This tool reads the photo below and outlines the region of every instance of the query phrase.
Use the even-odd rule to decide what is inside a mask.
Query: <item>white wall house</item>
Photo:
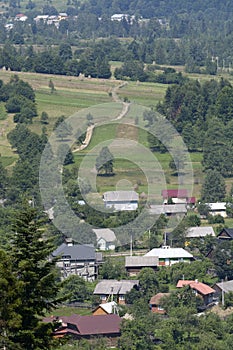
[[[93,229],[93,232],[96,234],[97,246],[98,249],[103,251],[110,250],[115,250],[115,247],[116,237],[114,232],[108,228],[103,228],[105,229]]]
[[[213,203],[205,203],[209,208],[209,214],[214,216],[216,215],[220,215],[225,218],[226,216],[227,218],[226,207],[226,202],[217,202]]]
[[[131,211],[132,210],[136,210],[138,207],[139,194],[134,191],[108,191],[103,194],[103,198],[104,202],[106,208],[115,210],[116,211],[122,211],[127,210]]]

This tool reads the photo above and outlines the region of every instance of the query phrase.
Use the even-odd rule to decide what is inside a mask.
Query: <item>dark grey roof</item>
[[[159,262],[158,257],[151,256],[145,257],[147,256],[127,256],[125,259],[125,267],[154,267],[158,266]]]
[[[130,291],[134,286],[138,286],[139,284],[139,280],[119,280],[121,281],[115,280],[101,280],[96,286],[94,292],[94,294],[100,295],[102,294],[109,295],[113,294],[114,295],[123,294],[123,295]]]
[[[104,201],[111,202],[125,202],[138,201],[139,197],[138,193],[137,193],[134,191],[126,191],[120,190],[118,191],[109,191],[104,193],[103,195]]]
[[[94,260],[96,259],[95,250],[93,245],[74,245],[70,246],[64,243],[63,242],[51,255],[55,257],[60,256],[62,257],[69,256],[71,260]]]
[[[221,231],[217,236],[218,238],[224,230],[227,234],[228,236],[229,234],[229,238],[230,236],[233,240],[233,228],[225,228],[223,229]]]

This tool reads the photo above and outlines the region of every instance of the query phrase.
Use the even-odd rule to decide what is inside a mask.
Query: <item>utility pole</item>
[[[222,281],[222,306],[226,305],[225,304],[224,294],[223,285],[223,278]]]
[[[133,245],[132,236],[131,234],[130,243],[130,256],[132,256],[133,250]]]

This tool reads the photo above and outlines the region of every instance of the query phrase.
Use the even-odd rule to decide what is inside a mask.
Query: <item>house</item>
[[[213,216],[220,215],[224,218],[227,217],[226,208],[226,202],[217,202],[215,203],[205,203],[206,206],[209,207],[209,214]]]
[[[168,190],[162,190],[163,203],[166,204],[167,204],[170,199],[174,204],[185,204],[194,205],[196,201],[196,198],[194,197],[189,197],[187,189],[170,189]]]
[[[58,268],[60,268],[63,279],[70,275],[74,274],[82,277],[88,281],[92,281],[96,279],[98,273],[98,269],[99,265],[102,261],[102,254],[99,253],[97,254],[93,245],[83,244],[75,244],[72,239],[67,239],[65,243],[61,244],[51,255],[54,257],[58,258],[57,264]]]
[[[207,285],[197,280],[193,281],[194,280],[179,280],[176,286],[178,288],[182,288],[185,286],[189,285],[192,290],[194,291],[195,295],[202,298],[204,302],[205,305],[207,305],[213,302],[213,298],[215,293],[215,290]]]
[[[111,301],[111,302],[101,304],[95,308],[92,312],[92,314],[96,316],[100,315],[117,314],[118,314],[118,306],[116,302],[115,301]]]
[[[115,14],[111,16],[111,21],[119,21],[119,22],[123,20],[123,19],[127,19],[126,20],[130,17],[128,14]]]
[[[233,238],[233,228],[223,228],[219,233],[217,236],[218,239],[223,240],[232,240]]]
[[[170,266],[175,263],[184,262],[190,263],[194,259],[193,255],[188,252],[182,248],[172,248],[169,246],[163,246],[160,248],[155,248],[144,255],[148,257],[150,256],[157,257],[158,257],[159,262],[159,266]]]
[[[217,283],[213,286],[213,288],[215,291],[217,296],[219,296],[223,293],[226,293],[233,292],[233,280],[229,280],[231,281],[224,281]]]
[[[186,234],[186,238],[203,238],[207,236],[211,236],[215,237],[215,233],[212,226],[208,226],[202,227],[196,226],[198,227],[191,227],[187,229]]]
[[[133,288],[139,288],[139,281],[137,280],[102,280],[96,286],[93,294],[99,296],[101,300],[102,303],[106,303],[111,297],[111,299],[115,298],[117,303],[120,304],[125,304],[125,299],[126,293],[130,292]]]
[[[158,293],[151,298],[149,303],[150,309],[152,312],[153,313],[161,314],[165,314],[166,312],[162,306],[161,305],[161,300],[166,297],[170,296],[170,293]]]
[[[142,268],[149,267],[156,271],[157,269],[158,271],[159,260],[158,262],[158,257],[152,256],[126,256],[125,261],[125,267],[127,272],[129,276],[137,276],[140,272]]]
[[[116,237],[114,231],[108,228],[103,228],[105,229],[93,229],[93,231],[96,235],[97,243],[97,247],[98,249],[103,251],[110,250],[114,250],[115,248]]]
[[[96,337],[103,337],[108,338],[108,346],[111,347],[116,346],[117,340],[120,335],[120,325],[122,320],[118,315],[114,314],[109,315],[89,316],[82,316],[74,314],[70,316],[52,317],[45,318],[43,321],[46,322],[53,322],[58,325],[53,334],[55,338],[62,338],[65,336],[70,336],[76,339],[92,339]]]
[[[132,210],[136,210],[138,207],[139,194],[134,191],[125,191],[121,190],[119,191],[109,191],[104,193],[103,198],[105,206],[105,207],[109,209],[113,209],[117,211]]]
[[[149,214],[152,215],[159,215],[163,214],[167,216],[174,216],[183,215],[187,213],[187,208],[186,204],[163,204],[161,205],[150,205],[149,209]]]

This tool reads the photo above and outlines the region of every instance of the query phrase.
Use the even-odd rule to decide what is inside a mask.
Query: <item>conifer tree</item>
[[[51,252],[54,248],[51,242],[43,237],[43,231],[39,226],[39,222],[35,209],[31,208],[27,208],[20,211],[15,220],[14,231],[11,248],[9,248],[9,259],[12,264],[12,275],[16,280],[18,288],[16,295],[13,296],[12,301],[14,307],[12,311],[17,315],[18,324],[11,325],[8,320],[5,320],[8,330],[4,333],[10,335],[6,337],[8,344],[14,344],[6,349],[18,349],[22,350],[37,349],[50,349],[53,342],[51,335],[52,331],[52,325],[43,323],[42,318],[46,312],[55,308],[58,302],[57,295],[59,287],[56,281],[57,277],[55,267],[55,260],[49,258]],[[3,306],[1,305],[0,315],[3,315]]]

